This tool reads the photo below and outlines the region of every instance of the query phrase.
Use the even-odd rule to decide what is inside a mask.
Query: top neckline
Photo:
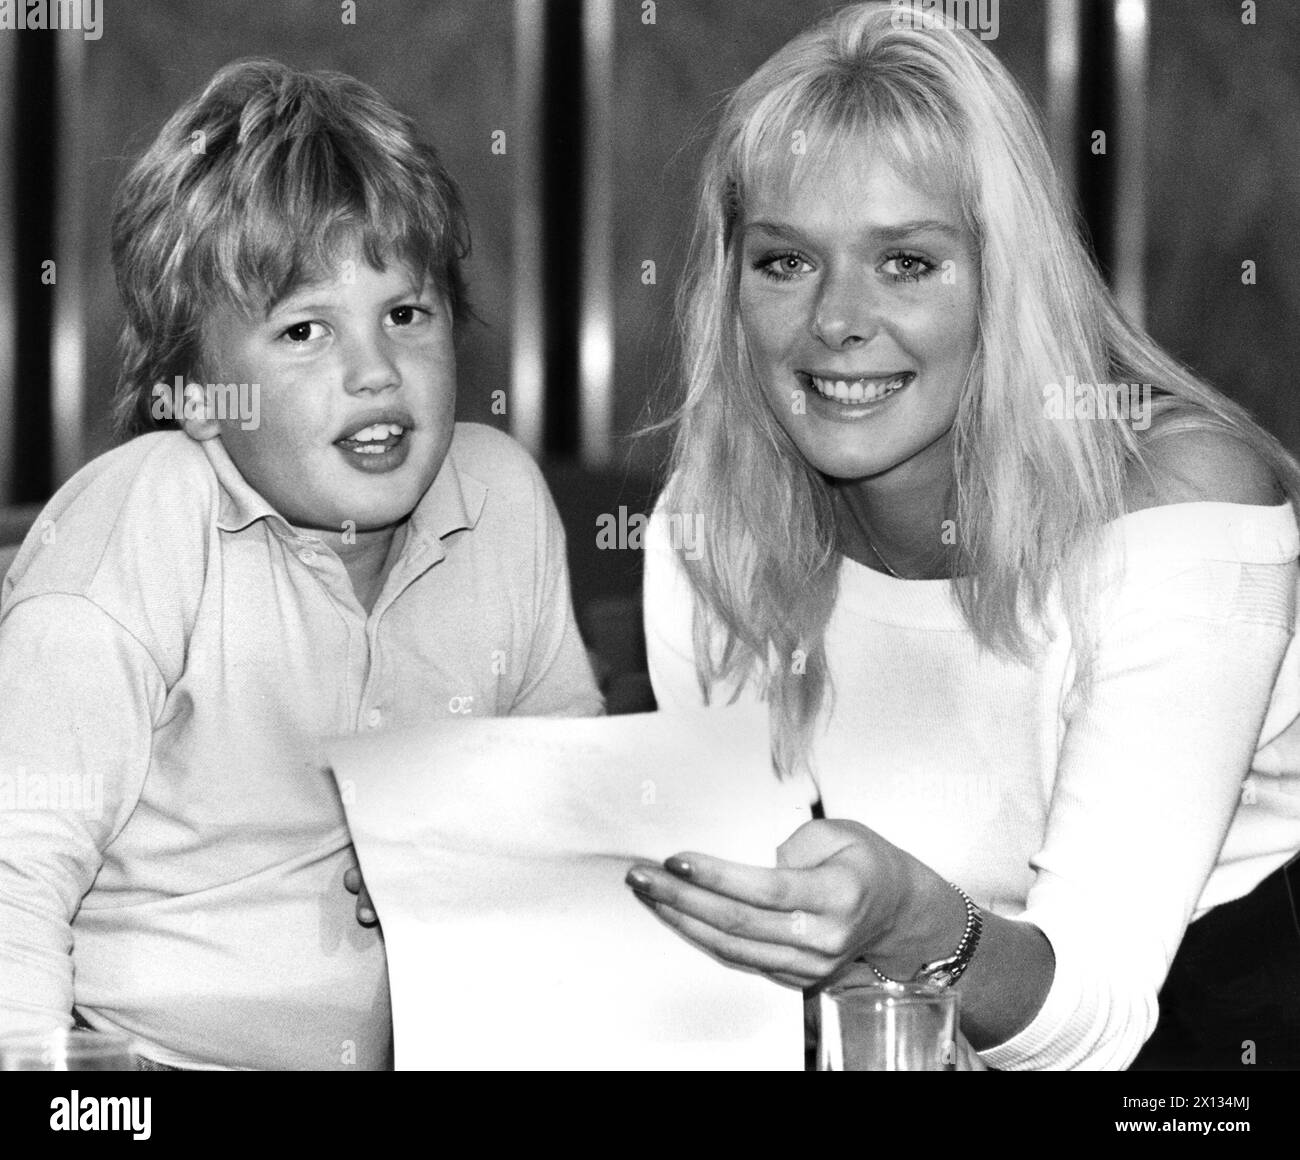
[[[1122,551],[1126,562],[1154,558],[1219,559],[1246,563],[1285,564],[1300,555],[1300,532],[1289,501],[1273,506],[1198,501],[1145,508],[1124,514],[1102,529],[1102,551]],[[955,598],[956,581],[948,579],[899,579],[842,556],[839,575],[840,603],[880,621],[908,625],[924,624],[936,628],[966,629],[968,625]]]

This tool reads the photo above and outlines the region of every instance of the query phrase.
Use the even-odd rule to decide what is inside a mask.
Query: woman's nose
[[[824,281],[817,298],[811,329],[815,337],[830,348],[837,349],[859,345],[870,340],[879,324],[878,308],[872,283],[869,276],[851,271],[834,272]]]

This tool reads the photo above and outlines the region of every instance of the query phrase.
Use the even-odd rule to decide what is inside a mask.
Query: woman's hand
[[[937,874],[866,827],[851,821],[815,820],[802,825],[778,850],[776,869],[748,866],[694,853],[676,855],[661,866],[636,865],[625,880],[641,900],[690,943],[729,965],[761,973],[792,988],[819,986],[867,951],[880,969],[908,978],[926,958],[937,957],[955,946],[964,926],[964,906]],[[916,906],[924,898],[938,901],[938,905]]]
[[[344,877],[345,888],[350,892],[357,895],[356,912],[357,922],[366,927],[371,927],[377,924],[378,918],[363,880],[359,866],[353,866],[346,871]]]

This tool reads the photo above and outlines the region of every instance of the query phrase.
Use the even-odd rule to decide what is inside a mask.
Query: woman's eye
[[[766,276],[778,281],[787,281],[800,275],[811,271],[812,267],[801,255],[791,252],[764,257],[755,263],[755,268]]]
[[[897,281],[916,281],[933,271],[935,265],[919,255],[906,253],[888,255],[882,268],[884,272]]]
[[[324,330],[320,323],[312,322],[301,322],[288,327],[282,332],[282,336],[292,344],[301,344],[305,343],[313,338],[320,337]],[[316,328],[315,333],[312,328]]]

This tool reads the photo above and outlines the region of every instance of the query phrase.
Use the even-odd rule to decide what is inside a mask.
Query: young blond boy
[[[378,928],[360,926],[342,880],[355,861],[340,801],[321,754],[329,737],[459,714],[592,715],[602,708],[571,612],[562,528],[536,465],[509,438],[486,427],[454,423],[455,333],[466,307],[460,265],[468,240],[458,194],[435,154],[375,91],[344,75],[298,73],[269,60],[230,64],[171,118],[122,186],[113,225],[113,256],[127,317],[120,417],[130,441],[87,465],[51,501],[5,580],[0,617],[0,1032],[70,1025],[129,1033],[150,1062],[181,1068],[379,1068],[388,1064],[391,1035],[384,950]]]

